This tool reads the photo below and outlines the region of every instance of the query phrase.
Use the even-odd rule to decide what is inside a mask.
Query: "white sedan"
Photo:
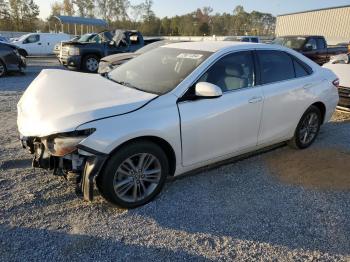
[[[325,68],[327,68],[333,71],[338,77],[340,81],[338,90],[339,92],[340,99],[339,104],[340,107],[344,107],[349,110],[350,108],[350,54],[340,54],[342,55],[338,55],[331,58],[330,62],[327,63],[322,66]]]
[[[295,148],[302,149],[309,147],[317,137],[321,125],[331,118],[339,99],[337,90],[338,80],[334,73],[321,67],[298,53],[282,47],[260,44],[224,42],[188,42],[167,45],[146,53],[126,63],[109,73],[108,78],[96,75],[57,70],[44,70],[30,85],[18,103],[18,127],[23,145],[34,154],[33,166],[52,170],[57,175],[77,175],[77,184],[82,190],[85,199],[92,201],[94,184],[106,199],[122,207],[133,208],[149,202],[160,192],[168,176],[176,176],[192,170],[275,144],[286,141]]]

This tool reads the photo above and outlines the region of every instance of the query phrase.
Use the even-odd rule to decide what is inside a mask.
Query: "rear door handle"
[[[262,101],[262,97],[254,97],[252,98],[247,102],[252,103],[258,103]]]
[[[38,43],[38,45],[43,45],[40,43]]]

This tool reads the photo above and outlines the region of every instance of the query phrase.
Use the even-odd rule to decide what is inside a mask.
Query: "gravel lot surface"
[[[134,210],[123,210],[109,204],[99,197],[92,203],[85,203],[75,195],[73,186],[66,181],[31,167],[31,156],[21,149],[18,140],[15,105],[21,93],[8,91],[21,90],[36,73],[34,69],[32,74],[27,76],[11,76],[1,80],[0,111],[0,261],[76,261],[80,260],[119,261],[171,261],[178,260],[219,261],[272,261],[350,261],[350,114],[336,112],[331,123],[325,124],[315,145],[304,151],[297,151],[284,147],[239,161],[168,182],[160,196],[148,205]]]

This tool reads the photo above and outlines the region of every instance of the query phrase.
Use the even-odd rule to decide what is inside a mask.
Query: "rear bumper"
[[[350,108],[350,87],[339,87],[338,89],[340,100],[338,105],[342,107],[345,107]]]
[[[60,57],[59,60],[62,65],[66,67],[74,68],[79,70],[80,68],[81,70],[81,56],[70,56],[66,57]]]

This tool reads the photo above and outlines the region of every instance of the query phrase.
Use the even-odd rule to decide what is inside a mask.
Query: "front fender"
[[[127,114],[103,119],[81,125],[78,130],[83,130],[89,128],[93,128],[97,130],[90,136],[80,143],[81,145],[105,154],[109,154],[115,149],[126,142],[136,138],[148,136],[160,138],[168,142],[173,149],[178,160],[181,161],[181,147],[180,124],[180,120],[174,96],[174,103],[167,103],[166,99],[158,99],[138,110]]]

